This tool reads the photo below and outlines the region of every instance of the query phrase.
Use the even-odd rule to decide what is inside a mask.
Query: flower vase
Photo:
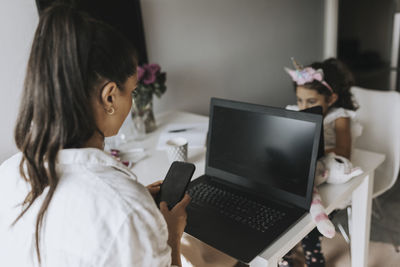
[[[145,107],[143,110],[143,118],[145,126],[145,132],[148,133],[149,133],[155,130],[156,128],[156,124],[153,109],[153,101],[150,101]]]
[[[134,139],[136,140],[140,140],[144,138],[146,133],[145,126],[144,122],[143,117],[139,111],[135,101],[132,98],[132,102],[131,115],[133,127],[132,127]]]
[[[144,132],[149,133],[155,130],[156,128],[156,124],[153,109],[153,103],[151,95],[150,97],[143,98],[149,100],[145,102],[144,102],[140,100],[144,100],[139,97],[140,98],[133,98],[132,108],[131,112],[132,118],[135,125],[135,121],[136,121],[138,125],[141,121],[143,124]]]

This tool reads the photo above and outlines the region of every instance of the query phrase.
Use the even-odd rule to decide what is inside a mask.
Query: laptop
[[[322,125],[322,115],[295,111],[222,99],[212,98],[210,105],[210,115],[206,159],[205,174],[191,182],[187,191],[193,199],[187,208],[187,225],[184,232],[247,264],[262,252],[293,225],[308,213],[311,203],[315,169],[319,148]]]
[[[322,122],[321,127],[319,143],[319,147],[318,152],[317,159],[319,159],[325,155],[325,151],[324,132],[324,127]],[[316,114],[323,116],[323,110],[322,106],[315,106],[299,111],[302,112]]]

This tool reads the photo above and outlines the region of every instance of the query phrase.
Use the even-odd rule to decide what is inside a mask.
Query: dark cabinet
[[[339,0],[339,7],[338,48],[338,57],[347,64],[355,75],[356,85],[363,87],[384,90],[400,90],[399,59],[399,23],[400,1],[396,0]]]
[[[66,0],[65,3],[73,3],[77,8],[86,12],[95,18],[103,21],[118,29],[121,33],[125,35],[127,39],[131,41],[138,51],[140,64],[148,62],[144,31],[142,16],[141,11],[140,0]],[[52,4],[55,0],[36,0],[36,3],[39,13]]]

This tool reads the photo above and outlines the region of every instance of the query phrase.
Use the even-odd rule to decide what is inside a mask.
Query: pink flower
[[[142,80],[145,73],[145,69],[139,66],[137,68],[137,77],[138,81],[141,81]]]
[[[144,84],[144,85],[148,85],[152,84],[156,82],[157,78],[160,74],[161,68],[158,64],[154,63],[150,64],[144,64],[142,67],[138,66],[137,70],[138,74],[138,81]]]
[[[161,68],[158,64],[152,63],[153,64],[149,64],[146,66],[148,71],[149,71],[154,74],[156,74],[160,72]]]
[[[156,81],[157,75],[159,72],[161,68],[160,67],[158,64],[147,64],[143,65],[143,67],[145,69],[145,73],[143,78],[143,82],[146,86],[147,85],[154,83]]]
[[[156,75],[148,71],[146,71],[144,76],[143,78],[143,82],[145,85],[149,85],[155,82],[156,80]]]

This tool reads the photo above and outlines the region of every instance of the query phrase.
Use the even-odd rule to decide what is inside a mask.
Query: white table
[[[170,164],[168,160],[166,151],[162,150],[157,150],[156,148],[160,134],[164,130],[168,124],[175,123],[208,123],[208,117],[184,112],[173,111],[160,114],[156,117],[157,128],[154,132],[147,134],[144,140],[130,142],[119,147],[122,151],[134,148],[144,148],[146,153],[150,155],[147,158],[138,162],[131,170],[138,176],[138,180],[143,184],[146,185],[164,178],[170,166]],[[205,154],[206,148],[188,149],[188,161],[193,163],[196,165],[196,169],[193,178],[201,176],[205,170]]]
[[[363,266],[367,266],[370,225],[371,206],[374,171],[384,160],[385,156],[381,154],[359,150],[355,150],[352,159],[353,164],[360,167],[364,170],[364,174],[354,178],[347,183],[338,185],[325,184],[320,186],[320,193],[327,213],[330,213],[350,197],[352,198],[351,243],[351,259],[353,267]],[[161,114],[156,117],[158,127],[156,131],[147,135],[144,140],[132,142],[124,145],[121,149],[127,148],[140,147],[144,148],[150,156],[136,164],[132,170],[138,177],[139,181],[145,185],[149,184],[157,180],[163,179],[170,165],[165,151],[156,150],[157,141],[160,134],[167,124],[174,123],[191,123],[208,122],[208,117],[193,114],[184,112],[178,112],[174,111]],[[308,214],[292,227],[255,259],[251,262],[251,266],[277,266],[277,261],[299,242],[315,227],[310,214]],[[203,174],[205,169],[205,148],[189,149],[188,160],[196,165],[195,178]]]

